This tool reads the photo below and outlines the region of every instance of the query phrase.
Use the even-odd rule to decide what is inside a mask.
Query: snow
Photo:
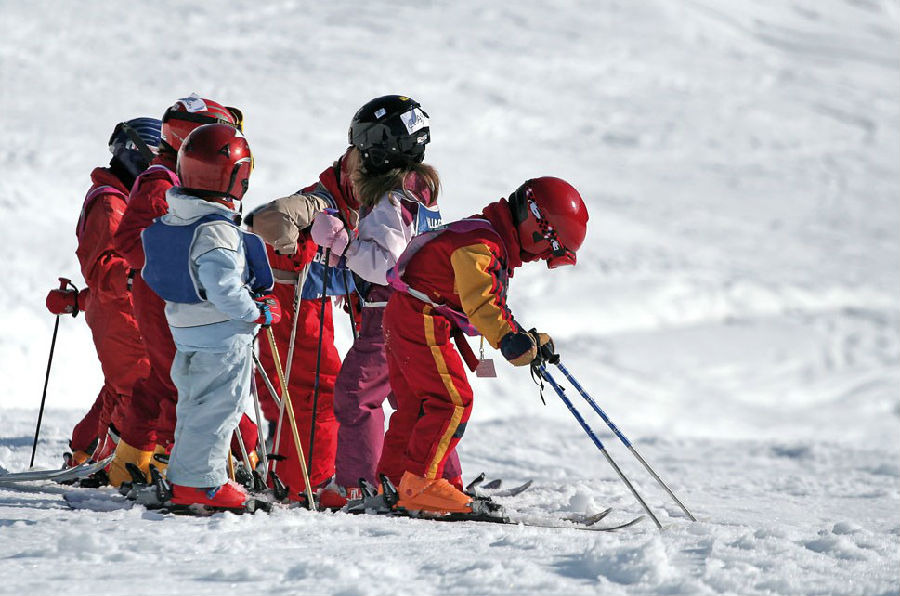
[[[111,490],[82,491],[85,509],[68,509],[61,496],[76,489],[0,492],[0,594],[186,594],[288,592],[343,594],[419,593],[424,594],[899,594],[900,585],[900,100],[900,1],[772,0],[592,1],[310,3],[285,0],[253,6],[232,0],[209,7],[162,1],[138,9],[124,3],[17,3],[0,0],[0,114],[5,142],[0,151],[0,209],[6,223],[0,242],[0,367],[7,381],[0,397],[0,467],[12,472],[27,468],[53,325],[42,298],[62,274],[80,284],[73,229],[91,168],[107,161],[105,142],[115,122],[140,115],[158,116],[176,98],[194,91],[243,108],[256,165],[246,202],[248,209],[308,184],[343,150],[348,119],[364,100],[387,93],[407,93],[430,113],[433,138],[427,157],[442,173],[444,216],[463,217],[536,175],[560,175],[579,187],[592,212],[588,236],[575,269],[549,271],[535,264],[515,274],[510,302],[521,321],[552,333],[568,367],[701,521],[690,523],[596,417],[587,418],[665,525],[660,533],[648,521],[618,534],[278,511],[270,516],[164,517],[118,501]],[[625,521],[642,511],[548,387],[543,407],[527,374],[497,361],[499,380],[473,379],[477,404],[460,451],[467,479],[483,470],[512,484],[534,478],[534,487],[505,504],[525,515],[596,512],[614,506],[611,521]],[[62,318],[35,467],[56,466],[72,426],[94,399],[102,377],[83,319]],[[348,346],[349,329],[339,324],[341,348]]]

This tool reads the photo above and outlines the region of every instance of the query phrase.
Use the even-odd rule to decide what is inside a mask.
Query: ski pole
[[[281,431],[280,427],[282,419],[281,415],[284,411],[284,401],[279,396],[267,373],[257,355],[253,354],[254,363],[268,390],[270,395],[279,407],[280,416],[272,448],[273,450],[273,455],[277,455],[280,449]],[[266,471],[263,476],[264,480],[268,481],[268,450],[263,453],[265,460],[264,466]],[[258,396],[255,393],[255,406],[257,410],[257,417],[261,418]],[[272,459],[272,472],[275,473],[279,458],[274,456]],[[266,441],[261,441],[262,445]]]
[[[288,349],[287,360],[285,364],[286,374],[285,379],[288,384],[291,376],[299,313],[302,288],[305,282],[308,266],[303,268],[302,272],[298,274],[298,278],[294,288],[293,306],[294,308],[293,312],[294,316],[292,323],[292,329]],[[277,450],[280,444],[284,411],[283,401],[279,403],[279,413],[276,428],[276,434],[273,449]],[[278,458],[273,461],[273,472],[277,470]],[[274,392],[270,390],[270,395],[274,395]]]
[[[558,360],[554,363],[585,400],[604,421],[612,431],[631,452],[635,457],[645,468],[648,472],[670,496],[674,501],[692,521],[697,521],[696,518],[676,496],[666,483],[665,483],[636,449],[630,441],[609,418],[604,411],[590,396],[561,362]]]
[[[227,465],[227,472],[230,480],[235,481],[235,471],[233,457],[229,446],[227,453],[226,463]]]
[[[298,278],[295,287],[293,308],[294,306],[294,316],[287,357],[285,365],[285,379],[289,382],[291,377],[293,360],[295,348],[296,335],[300,309],[300,305],[302,296],[302,289],[306,280],[309,266],[305,266],[298,274]]]
[[[281,398],[287,413],[297,452],[303,478],[305,482],[309,509],[315,511],[317,508],[313,496],[308,474],[306,462],[299,435],[287,384],[281,364],[278,350],[271,327],[266,327],[267,336],[269,344],[273,357],[282,391]]]
[[[354,343],[358,338],[358,333],[355,309],[353,302],[351,299],[351,293],[349,289],[348,271],[345,267],[343,270],[343,275],[345,291],[345,299],[348,306],[352,332]]]
[[[272,397],[278,407],[282,407],[283,401],[278,395],[263,366],[257,355],[253,355],[255,365]]]
[[[262,479],[265,485],[268,479],[268,455],[265,437],[258,437],[258,444],[262,466]],[[262,417],[258,393],[255,382],[251,385],[257,428],[262,429]],[[254,361],[258,363],[258,360],[254,352]]]
[[[43,388],[42,398],[33,441],[33,448],[30,461],[29,468],[33,467],[40,430],[46,401],[49,378],[59,326],[60,316],[56,314],[56,317],[45,375],[45,382]],[[70,284],[76,291],[76,301],[77,299],[77,290],[70,280],[65,278],[59,277],[60,284],[59,289],[64,291]]]
[[[565,394],[564,391],[556,382],[546,369],[544,364],[539,364],[538,369],[542,377],[549,383],[595,445],[601,452],[622,481],[628,488],[645,511],[651,518],[659,529],[663,528],[657,518],[649,508],[647,504],[621,470],[620,468],[612,458],[600,440],[575,407]]]
[[[240,429],[240,424],[235,429],[234,433],[237,439],[243,462],[248,471],[252,476],[253,470],[250,462],[249,455],[245,446],[242,433]]]
[[[319,327],[319,333],[316,364],[313,398],[313,402],[309,444],[309,451],[308,468],[312,468],[314,448],[315,431],[317,415],[317,408],[320,389],[321,365],[324,323],[327,302],[329,298],[327,293],[330,274],[330,262],[331,248],[325,250],[324,261],[324,268]]]

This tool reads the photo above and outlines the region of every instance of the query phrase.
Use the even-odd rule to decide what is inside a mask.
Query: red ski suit
[[[174,155],[164,153],[153,160],[150,167],[137,178],[130,194],[127,208],[115,236],[115,247],[125,258],[129,266],[136,271],[133,284],[134,310],[139,328],[149,356],[150,370],[147,377],[135,385],[130,406],[122,419],[121,436],[126,443],[142,451],[152,451],[157,443],[166,448],[174,439],[177,390],[171,379],[170,372],[175,354],[175,347],[165,314],[165,302],[154,293],[139,274],[145,260],[141,232],[157,218],[167,213],[166,192],[178,182],[175,170]],[[239,426],[248,451],[254,450],[257,442],[257,428],[245,415]],[[238,446],[233,443],[232,450],[239,454]]]
[[[334,473],[338,426],[333,409],[334,385],[341,363],[334,341],[333,312],[330,298],[326,303],[322,328],[319,391],[316,412],[315,441],[312,464],[309,470],[310,482],[314,487],[326,482]],[[289,390],[304,454],[309,457],[309,442],[312,420],[316,365],[321,317],[321,299],[300,299],[293,361],[290,369]],[[318,248],[306,232],[301,232],[295,255],[279,255],[267,244],[267,254],[276,279],[274,292],[282,305],[282,320],[271,328],[283,365],[287,360],[294,319],[294,297],[297,278],[315,257]],[[280,444],[274,447],[275,452],[287,458],[276,465],[277,474],[288,488],[291,498],[298,498],[306,489],[301,475],[298,455],[286,413],[280,431]],[[303,189],[303,193],[315,191],[320,195],[327,193],[333,200],[345,221],[350,219],[349,210],[357,210],[357,205],[347,184],[341,182],[341,159],[321,173],[319,182]],[[255,380],[265,417],[272,422],[278,421],[278,409],[258,372]],[[277,392],[281,391],[268,341],[260,335],[259,358]]]
[[[139,272],[144,264],[144,254],[140,234],[154,219],[168,213],[165,192],[176,184],[174,156],[166,154],[154,159],[150,168],[138,177],[132,189],[125,214],[115,236],[116,249],[125,257],[129,266],[136,271],[133,286],[135,314],[150,360],[150,374],[135,386],[130,407],[124,418],[120,436],[130,445],[144,451],[152,451],[157,443],[165,446],[174,439],[176,389],[170,378],[170,371],[175,352],[175,348],[164,312],[164,301],[155,294],[143,280]]]
[[[85,319],[90,328],[104,375],[104,384],[92,408],[73,431],[71,445],[74,450],[89,451],[91,443],[96,439],[104,439],[109,422],[121,429],[123,415],[135,383],[148,374],[149,364],[133,312],[132,298],[128,278],[128,268],[124,259],[113,247],[113,237],[125,211],[128,191],[125,185],[110,169],[97,167],[91,172],[92,186],[86,196],[76,230],[78,245],[76,252],[84,279],[89,291],[85,301]]]
[[[398,409],[391,417],[378,472],[386,474],[396,485],[405,471],[432,479],[441,477],[447,458],[462,437],[472,408],[473,393],[467,380],[463,360],[450,340],[454,333],[454,324],[430,305],[406,293],[396,292],[389,300],[384,317],[384,330],[391,386],[397,399]],[[516,231],[506,200],[487,205],[481,217],[490,221],[491,227],[461,233],[448,230],[426,243],[408,263],[403,278],[412,288],[428,295],[435,304],[444,304],[462,312],[492,346],[498,348],[503,335],[522,330],[506,306],[507,283],[514,270],[522,264]]]
[[[321,300],[300,300],[293,361],[291,365],[288,386],[298,431],[304,453],[308,459],[310,453],[309,442],[312,419]],[[341,363],[334,341],[331,300],[326,303],[322,342],[319,392],[317,404],[314,456],[309,472],[311,485],[316,486],[334,475],[334,461],[337,444],[337,424],[333,410],[334,383]],[[273,292],[283,306],[281,321],[271,327],[286,376],[288,372],[284,365],[287,359],[294,320],[294,298],[296,277],[315,255],[317,246],[309,240],[296,255],[278,255],[267,245],[269,261],[277,280]],[[288,417],[285,412],[280,431],[280,444],[273,447],[275,453],[287,457],[275,467],[279,477],[288,488],[292,498],[301,495],[306,489],[300,470],[298,456]],[[268,340],[262,333],[259,339],[259,358],[270,380],[280,395],[281,390]],[[274,423],[278,420],[279,410],[262,379],[257,371],[256,384],[266,418]]]

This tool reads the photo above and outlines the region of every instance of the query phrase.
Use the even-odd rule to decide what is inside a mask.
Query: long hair
[[[385,173],[377,175],[368,175],[358,167],[353,173],[352,178],[354,193],[361,207],[371,208],[384,196],[393,190],[403,190],[405,177],[411,173],[416,173],[422,178],[430,192],[431,203],[437,200],[440,187],[440,180],[437,170],[428,163],[414,163],[403,167],[393,168]]]

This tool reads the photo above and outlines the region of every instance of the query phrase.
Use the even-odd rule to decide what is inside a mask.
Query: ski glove
[[[540,333],[534,328],[529,330],[536,343],[538,352],[537,357],[532,364],[541,364],[547,362],[555,364],[559,361],[559,357],[555,352],[555,346],[553,340],[548,334]]]
[[[45,303],[48,310],[55,315],[70,314],[74,317],[85,308],[85,304],[88,292],[88,288],[80,292],[74,289],[52,289],[47,295]]]
[[[260,310],[260,316],[254,322],[262,325],[266,327],[279,322],[282,316],[280,303],[275,295],[271,294],[265,294],[253,298]]]
[[[501,340],[500,347],[502,355],[514,366],[528,366],[538,357],[539,347],[542,355],[548,349],[552,354],[553,348],[552,338],[547,334],[534,331],[530,332],[508,332]]]
[[[348,232],[342,221],[338,218],[326,212],[321,212],[317,214],[310,231],[313,241],[320,246],[331,251],[329,262],[329,266],[335,267],[346,250],[350,240]]]

